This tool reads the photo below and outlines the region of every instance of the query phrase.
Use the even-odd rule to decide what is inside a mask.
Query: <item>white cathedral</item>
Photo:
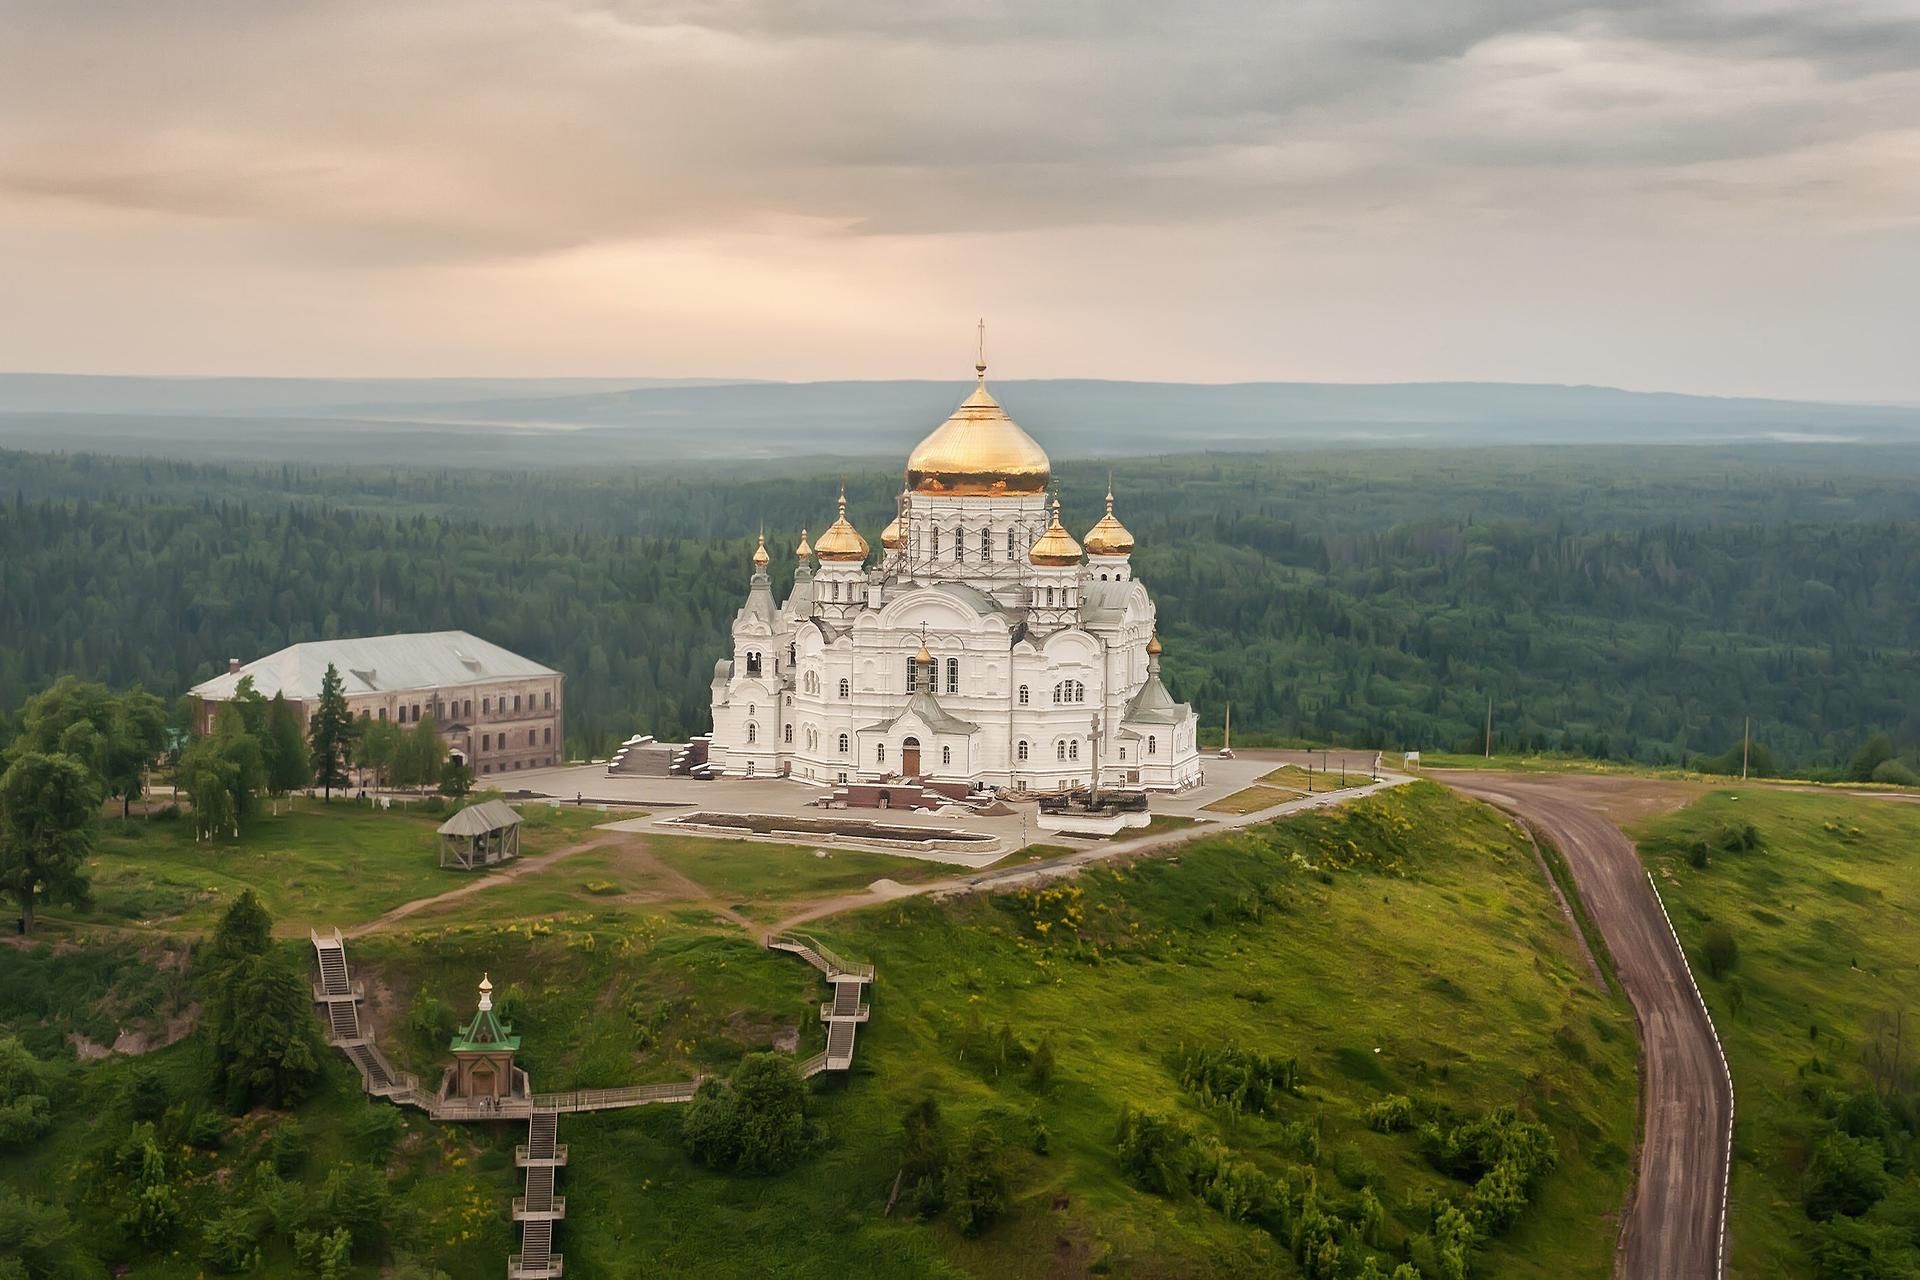
[[[1175,791],[1201,781],[1196,714],[1162,686],[1154,604],[1130,567],[1133,537],[1115,516],[1110,485],[1104,515],[1078,543],[1062,526],[1059,499],[1049,500],[1050,458],[987,392],[983,360],[973,394],[915,448],[878,558],[848,518],[843,487],[837,518],[811,546],[801,532],[792,591],[784,605],[774,603],[764,534],[755,552],[747,599],[732,623],[733,654],[715,663],[709,760],[728,776],[787,776],[828,784],[914,779],[1036,791],[1113,786]]]

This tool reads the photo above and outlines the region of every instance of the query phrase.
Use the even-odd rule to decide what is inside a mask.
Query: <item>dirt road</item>
[[[1554,776],[1437,772],[1431,777],[1520,816],[1557,846],[1565,858],[1589,912],[1612,955],[1617,973],[1638,1018],[1642,1037],[1642,1140],[1635,1186],[1624,1209],[1614,1275],[1630,1280],[1700,1280],[1721,1275],[1721,1243],[1732,1098],[1719,1048],[1659,902],[1630,841],[1581,790]]]

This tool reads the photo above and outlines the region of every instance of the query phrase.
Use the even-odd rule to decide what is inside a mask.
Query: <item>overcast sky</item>
[[[143,373],[740,375],[789,378],[964,377],[982,313],[995,374],[1219,381],[1471,379],[1600,383],[1655,389],[1920,402],[1920,0],[1578,4],[1453,0],[1148,0],[1111,4],[920,0],[576,0],[0,0],[0,368]]]

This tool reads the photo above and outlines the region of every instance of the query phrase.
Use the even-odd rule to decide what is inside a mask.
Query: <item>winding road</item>
[[[1719,1046],[1660,902],[1631,842],[1613,822],[1582,801],[1562,777],[1452,773],[1430,775],[1463,792],[1512,812],[1560,849],[1640,1023],[1642,1042],[1642,1136],[1636,1180],[1624,1209],[1614,1271],[1626,1280],[1702,1280],[1723,1275],[1722,1250],[1732,1094]]]

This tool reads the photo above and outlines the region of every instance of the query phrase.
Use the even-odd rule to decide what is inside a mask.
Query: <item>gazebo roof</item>
[[[519,825],[523,819],[512,807],[500,800],[488,800],[462,809],[453,815],[437,829],[439,834],[470,837],[482,835]]]

